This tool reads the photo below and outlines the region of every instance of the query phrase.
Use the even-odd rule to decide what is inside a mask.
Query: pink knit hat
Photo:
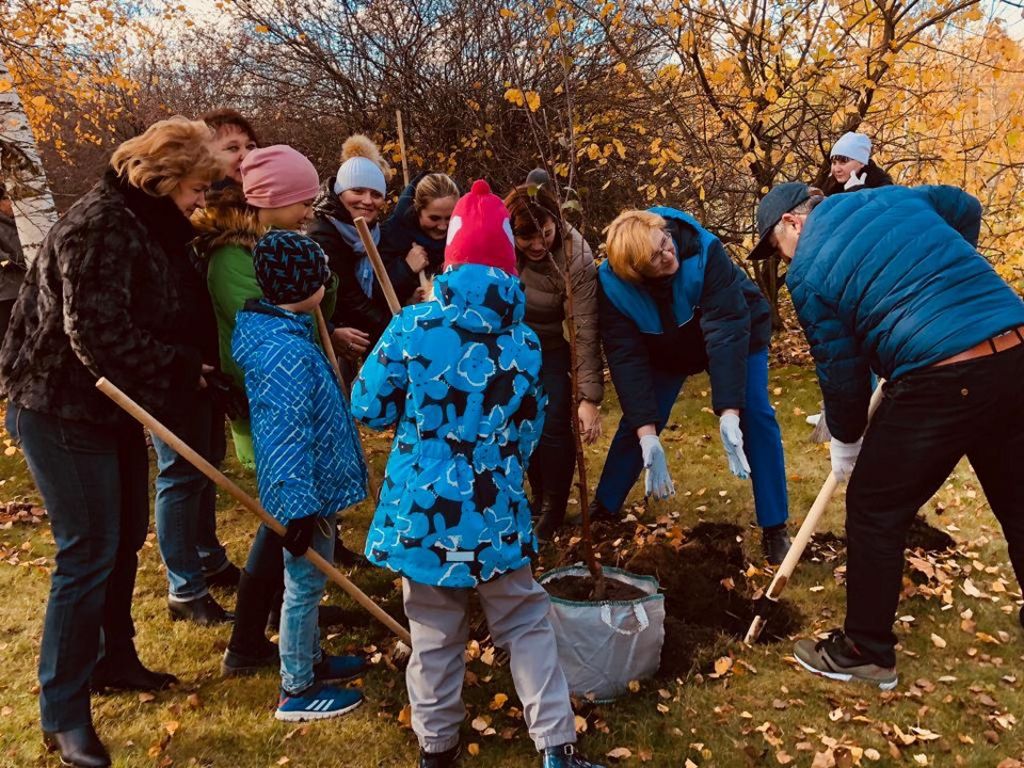
[[[241,163],[243,192],[248,203],[257,208],[279,208],[315,198],[319,188],[318,174],[310,160],[288,145],[274,145],[251,151]]]
[[[487,182],[482,179],[474,182],[470,192],[459,199],[454,209],[448,230],[445,251],[445,265],[476,264],[497,267],[513,275],[517,275],[514,241],[508,212],[501,198],[493,194]]]

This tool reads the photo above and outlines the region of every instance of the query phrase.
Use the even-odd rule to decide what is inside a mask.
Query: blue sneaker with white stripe
[[[339,717],[357,708],[364,700],[362,693],[355,689],[341,688],[316,683],[298,694],[291,694],[281,688],[279,703],[274,717],[281,721],[300,722]]]
[[[348,655],[334,656],[323,653],[321,661],[314,665],[314,672],[316,683],[332,683],[347,682],[360,676],[366,671],[368,666],[364,657],[355,655]]]

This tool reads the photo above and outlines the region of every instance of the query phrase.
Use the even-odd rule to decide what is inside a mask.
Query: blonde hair
[[[192,121],[179,115],[152,124],[144,133],[122,143],[112,154],[110,164],[117,174],[139,189],[157,197],[169,195],[182,180],[192,176],[210,182],[223,178],[224,170],[208,144],[215,132],[202,121]]]
[[[453,179],[448,175],[441,173],[433,173],[422,178],[416,186],[413,203],[415,211],[420,212],[434,200],[450,197],[459,198],[459,190]]]
[[[366,158],[379,166],[384,175],[386,181],[390,181],[394,172],[389,164],[385,161],[376,144],[367,136],[363,134],[353,134],[343,143],[341,155],[341,163],[344,164],[347,160],[358,157]]]
[[[642,281],[644,271],[651,265],[654,253],[651,242],[651,231],[665,229],[666,223],[662,217],[649,211],[629,210],[621,213],[607,228],[606,247],[609,262],[614,273],[627,282],[638,283]]]

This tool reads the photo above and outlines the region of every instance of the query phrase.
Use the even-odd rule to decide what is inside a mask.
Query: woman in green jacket
[[[276,145],[251,151],[241,163],[242,190],[225,190],[215,203],[193,217],[193,225],[201,232],[196,249],[208,259],[207,281],[217,322],[221,370],[229,375],[240,391],[244,392],[244,376],[231,354],[231,342],[237,315],[248,300],[262,298],[251,254],[257,240],[270,228],[300,230],[312,216],[312,204],[319,186],[318,174],[310,161],[290,146]],[[271,614],[280,606],[283,570],[281,537],[260,525],[240,579],[232,635],[222,663],[223,675],[245,674],[277,663],[277,648],[266,639],[264,629]],[[229,414],[236,452],[243,465],[254,469],[255,463],[248,413]],[[332,339],[334,345],[347,349],[353,329],[334,329]],[[350,563],[357,558],[336,540],[335,559]],[[321,305],[326,316],[330,316],[337,289],[332,285]]]
[[[248,300],[261,298],[262,294],[257,282],[252,260],[252,249],[258,239],[271,227],[299,231],[312,216],[312,203],[318,188],[318,176],[312,163],[297,151],[284,144],[253,150],[242,163],[243,185],[242,190],[225,190],[216,203],[196,214],[192,222],[200,233],[196,248],[208,260],[207,283],[213,302],[217,324],[221,370],[230,376],[240,391],[244,392],[243,375],[231,355],[231,340],[237,314]],[[237,456],[245,467],[255,468],[248,414],[232,414],[231,426]],[[334,345],[344,352],[363,335],[355,329],[338,328],[333,333]],[[326,317],[332,311],[336,287],[331,285],[322,306]]]

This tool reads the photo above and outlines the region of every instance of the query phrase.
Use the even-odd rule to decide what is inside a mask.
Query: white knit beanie
[[[384,195],[386,191],[386,181],[383,171],[377,163],[365,157],[351,157],[340,166],[335,180],[334,189],[335,194],[340,194],[347,190],[361,188],[369,189]]]
[[[869,163],[872,147],[871,140],[864,134],[853,132],[847,132],[838,140],[831,150],[830,157],[843,156],[857,161],[865,165]]]

